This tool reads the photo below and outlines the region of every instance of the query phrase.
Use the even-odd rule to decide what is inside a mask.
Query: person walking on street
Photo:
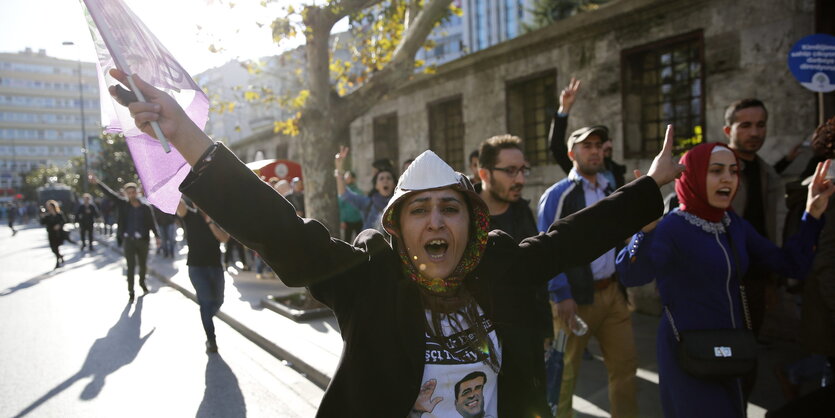
[[[63,226],[66,221],[61,210],[58,202],[54,200],[48,200],[45,204],[45,212],[40,219],[40,223],[45,226],[48,236],[50,248],[56,258],[55,270],[64,264],[64,258],[60,251],[60,246],[63,242],[65,238],[65,233]]]
[[[18,213],[18,209],[16,203],[10,203],[7,209],[8,225],[12,232],[12,236],[15,236],[17,232],[14,227],[14,224]]]
[[[123,187],[125,197],[121,196],[91,174],[89,178],[90,184],[97,185],[103,193],[114,201],[118,211],[117,243],[122,246],[127,265],[127,282],[130,302],[134,301],[135,295],[134,290],[135,272],[138,265],[139,284],[145,294],[149,293],[146,283],[147,261],[150,243],[150,231],[155,235],[157,247],[162,244],[151,206],[139,199],[136,183],[126,183]]]
[[[83,203],[76,209],[75,220],[79,227],[80,240],[82,251],[87,246],[89,246],[89,250],[94,251],[93,240],[93,230],[95,219],[99,217],[99,212],[97,207],[92,201],[92,196],[88,193],[83,194]],[[86,245],[85,242],[85,235],[86,237]]]
[[[159,228],[162,243],[157,250],[157,254],[162,253],[164,258],[174,258],[176,242],[176,216],[164,212],[155,206],[152,205],[156,221]]]
[[[194,287],[198,301],[202,323],[207,338],[206,345],[207,353],[218,352],[213,318],[220,308],[224,300],[224,273],[221,258],[220,244],[228,241],[229,235],[194,204],[181,198],[176,214],[182,219],[187,238],[188,250],[187,266],[190,280]]]
[[[112,200],[107,198],[101,199],[99,207],[101,211],[102,217],[102,234],[108,236],[113,235],[113,222],[114,224],[113,214],[114,204]]]

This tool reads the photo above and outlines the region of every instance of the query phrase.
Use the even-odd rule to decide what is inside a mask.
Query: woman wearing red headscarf
[[[655,279],[665,311],[659,324],[657,347],[662,407],[666,417],[745,417],[745,408],[739,379],[719,380],[703,380],[687,374],[677,362],[674,325],[678,332],[692,330],[745,328],[739,279],[751,264],[759,264],[778,273],[794,277],[805,277],[814,255],[814,247],[823,223],[820,219],[835,188],[824,176],[829,163],[819,164],[814,180],[809,186],[808,201],[800,230],[781,250],[759,234],[750,224],[734,212],[730,205],[739,184],[739,163],[733,151],[721,143],[706,143],[693,148],[681,159],[687,170],[676,182],[675,188],[681,205],[661,220],[655,228],[650,225],[634,236],[629,245],[620,252],[617,262],[618,276],[626,286],[643,285]]]

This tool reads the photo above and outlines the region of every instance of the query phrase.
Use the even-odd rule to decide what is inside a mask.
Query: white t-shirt
[[[433,338],[426,334],[425,362],[422,385],[412,411],[419,411],[422,418],[497,417],[498,375],[484,361],[489,355],[487,346],[478,352],[471,349],[468,342],[476,339],[476,333],[470,329],[461,331],[448,318],[441,321],[443,337]],[[491,321],[483,315],[480,306],[478,312],[496,351],[496,356],[501,364],[501,351],[494,327]],[[458,324],[464,324],[463,315],[455,314]],[[428,321],[431,314],[427,309],[426,313]],[[412,416],[419,415],[413,412]]]

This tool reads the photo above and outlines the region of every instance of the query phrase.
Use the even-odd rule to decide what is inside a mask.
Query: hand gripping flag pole
[[[150,121],[153,130],[156,137],[160,142],[163,148],[166,153],[170,153],[171,151],[169,144],[160,127],[157,121]],[[132,74],[126,73],[127,77],[131,90],[137,97],[138,101],[142,102],[146,102],[145,98],[140,89],[138,89],[133,79]],[[121,70],[118,65],[117,64],[117,68]]]

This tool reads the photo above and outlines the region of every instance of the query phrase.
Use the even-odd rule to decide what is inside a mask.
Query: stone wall
[[[623,159],[623,101],[621,89],[621,51],[678,35],[701,30],[704,42],[706,141],[725,141],[722,131],[724,108],[733,100],[750,96],[760,97],[767,104],[770,114],[768,139],[761,153],[767,161],[776,161],[791,147],[815,128],[815,97],[794,80],[786,65],[786,54],[796,40],[813,32],[814,1],[746,0],[737,2],[697,0],[621,0],[612,2],[595,11],[577,15],[540,30],[465,57],[438,68],[437,74],[418,76],[351,125],[351,141],[355,168],[361,181],[370,178],[370,163],[373,159],[373,118],[396,110],[398,116],[400,161],[413,158],[429,146],[427,104],[456,95],[462,96],[465,125],[465,152],[461,160],[484,139],[507,131],[505,92],[507,82],[549,70],[556,70],[557,92],[574,76],[583,80],[583,88],[569,121],[569,131],[590,124],[605,124],[610,128],[615,144],[615,158],[630,168],[649,168],[649,159]],[[543,190],[565,175],[555,164],[535,167],[524,195],[535,202]]]

